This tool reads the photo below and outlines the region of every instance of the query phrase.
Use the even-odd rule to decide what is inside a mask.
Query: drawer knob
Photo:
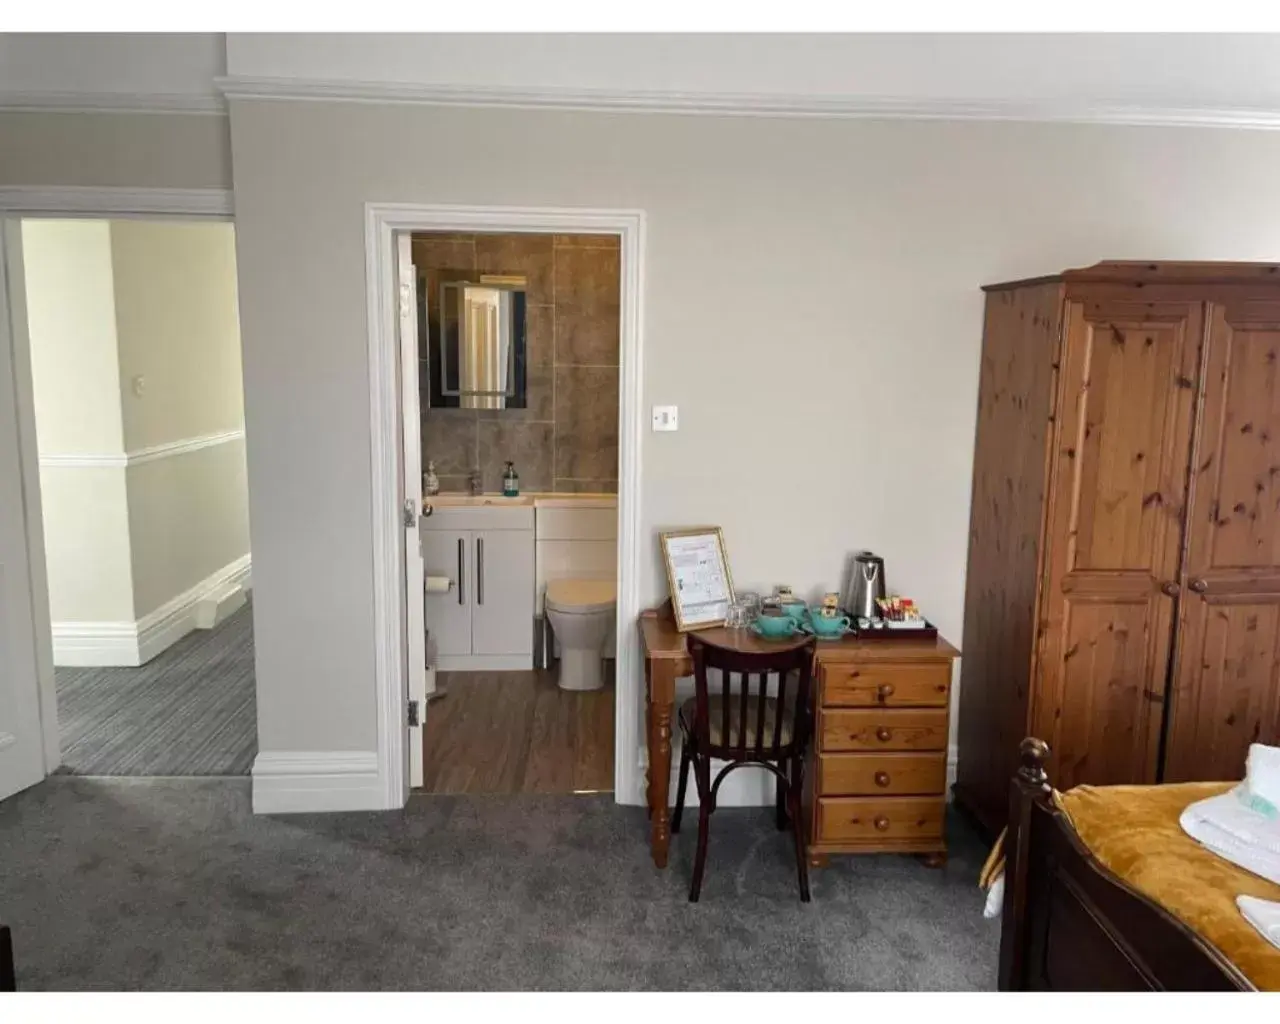
[[[886,700],[894,694],[894,685],[886,683],[880,685],[877,689],[877,695],[882,702]]]
[[[882,787],[887,787],[890,783],[890,774],[884,771],[877,771],[874,776],[875,785]]]
[[[876,729],[876,735],[877,739],[883,742],[888,742],[892,737],[892,732],[888,727],[881,726]]]
[[[890,825],[889,819],[883,815],[879,815],[874,820],[874,827],[880,831],[886,831]]]

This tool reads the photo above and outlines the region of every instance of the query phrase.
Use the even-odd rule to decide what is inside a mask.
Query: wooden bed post
[[[1027,737],[1019,744],[1020,765],[1011,785],[1010,808],[1004,846],[1005,858],[1003,909],[998,981],[998,988],[1003,991],[1018,991],[1026,988],[1025,956],[1026,952],[1028,852],[1031,838],[1030,833],[1031,813],[1037,801],[1043,801],[1051,791],[1044,765],[1051,751],[1046,743],[1034,737]]]

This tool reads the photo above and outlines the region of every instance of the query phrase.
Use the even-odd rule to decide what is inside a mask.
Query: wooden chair
[[[714,811],[718,786],[732,770],[748,765],[763,767],[774,774],[776,781],[776,812],[778,829],[785,829],[789,818],[794,836],[801,901],[810,902],[808,872],[800,810],[805,754],[811,731],[810,698],[814,641],[781,650],[752,652],[721,647],[693,633],[687,640],[695,671],[695,696],[684,702],[677,715],[683,738],[679,782],[670,832],[679,833],[690,765],[693,769],[699,797],[699,832],[689,900],[698,901],[706,862],[710,814]],[[721,678],[714,694],[708,680],[708,669],[718,669]],[[710,771],[712,758],[727,762],[712,782]],[[770,674],[778,677],[776,696],[766,694]]]
[[[10,931],[7,926],[0,926],[0,991],[16,992],[16,976]]]

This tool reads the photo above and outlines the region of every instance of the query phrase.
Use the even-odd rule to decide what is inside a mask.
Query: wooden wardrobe
[[[957,800],[993,830],[1004,824],[1019,740],[1033,734],[1050,743],[1055,786],[1241,779],[1250,742],[1280,743],[1280,265],[1106,262],[1052,277],[987,287],[980,379],[958,724]]]

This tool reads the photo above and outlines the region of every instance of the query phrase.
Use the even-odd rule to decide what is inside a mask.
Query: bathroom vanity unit
[[[425,594],[426,624],[436,656],[435,667],[443,671],[524,670],[546,665],[552,641],[545,626],[544,605],[547,583],[557,580],[614,580],[616,576],[616,495],[527,494],[509,498],[498,495],[441,494],[425,499],[420,534],[426,576],[449,579],[448,591]]]
[[[436,667],[442,670],[516,670],[533,668],[534,570],[534,509],[532,504],[464,504],[452,507],[437,499],[429,499],[433,511],[419,521],[426,576],[446,577],[453,583],[447,592],[426,594],[426,625],[437,655]]]

